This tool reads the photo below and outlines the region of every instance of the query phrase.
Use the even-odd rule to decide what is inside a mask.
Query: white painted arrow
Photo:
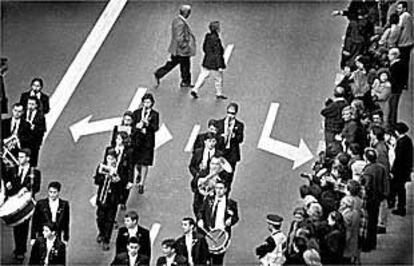
[[[223,56],[224,57],[225,65],[227,66],[229,60],[231,55],[234,48],[234,44],[230,44],[226,46]]]
[[[184,150],[186,152],[191,152],[193,151],[193,147],[198,134],[201,128],[202,127],[198,124],[195,124],[191,133],[188,141]]]
[[[263,150],[277,155],[288,159],[294,161],[292,169],[295,169],[310,160],[313,159],[313,155],[306,144],[303,139],[300,139],[299,148],[286,143],[271,138],[270,135],[274,125],[279,107],[279,103],[271,103],[269,110],[262,132],[261,136],[258,143],[258,148]]]

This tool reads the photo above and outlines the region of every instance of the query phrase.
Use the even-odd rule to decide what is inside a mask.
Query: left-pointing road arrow
[[[121,123],[122,117],[116,117],[102,120],[94,121],[90,122],[92,115],[89,115],[69,127],[71,133],[75,143],[83,136],[104,132],[111,131],[114,126]],[[166,143],[171,140],[172,140],[172,136],[165,124],[162,124],[160,128],[155,135],[155,148],[158,148]],[[132,111],[137,108],[137,107],[141,101],[142,96],[146,93],[147,89],[145,88],[138,88],[136,93],[130,104],[128,110]]]

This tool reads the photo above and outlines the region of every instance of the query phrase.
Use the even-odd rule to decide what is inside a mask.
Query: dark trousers
[[[193,211],[196,218],[197,216],[199,211],[202,205],[204,200],[204,196],[197,191],[195,193],[194,191],[193,204]]]
[[[392,179],[391,182],[391,188],[389,197],[389,201],[390,207],[394,207],[395,205],[395,200],[397,196],[397,209],[402,211],[404,210],[405,212],[406,208],[406,194],[405,181],[396,180]]]
[[[115,219],[117,212],[117,207],[118,209],[117,203],[108,203],[104,205],[98,205],[97,212],[97,220],[98,232],[100,236],[102,236],[104,244],[105,243],[109,243],[111,238],[112,232],[114,225]]]
[[[401,94],[391,94],[390,98],[389,99],[389,112],[388,123],[390,127],[394,127],[397,122],[398,116],[398,109],[399,101]]]
[[[225,253],[221,253],[223,254],[211,254],[210,259],[211,264],[210,265],[214,266],[219,265],[223,265]]]
[[[31,147],[30,165],[30,166],[35,167],[37,167],[38,163],[39,153],[40,147]]]
[[[15,254],[18,255],[24,255],[27,250],[27,243],[29,228],[30,218],[19,225],[13,227],[13,231],[15,246]]]
[[[377,200],[372,200],[368,199],[367,202],[367,211],[368,217],[367,232],[367,236],[365,249],[370,250],[374,250],[376,249],[377,241],[377,228],[379,212],[380,202]]]
[[[175,66],[179,64],[180,66],[181,77],[181,81],[182,83],[191,84],[190,62],[190,56],[177,56],[171,55],[171,60],[167,61],[165,65],[156,70],[155,75],[159,80],[172,70]]]

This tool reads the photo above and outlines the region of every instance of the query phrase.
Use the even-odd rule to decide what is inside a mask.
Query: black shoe
[[[138,192],[139,194],[143,194],[144,192],[144,186],[140,184],[138,186]]]
[[[160,84],[160,77],[159,79],[155,73],[154,72],[154,76],[156,84],[155,84],[154,88],[158,88]]]
[[[195,91],[191,91],[190,94],[194,99],[197,99],[198,97],[197,93]]]
[[[377,226],[377,234],[386,234],[386,227],[381,226]]]
[[[221,99],[224,100],[229,98],[223,95],[216,95],[216,99]]]
[[[100,235],[98,235],[96,239],[97,244],[98,243],[102,243],[103,239],[104,238]]]
[[[104,250],[102,251],[108,251],[110,248],[109,243],[103,243],[102,249]]]
[[[395,209],[397,210],[393,210],[392,213],[392,214],[402,216],[402,217],[406,216],[406,210],[404,209],[400,210],[402,209]]]
[[[181,82],[180,87],[183,88],[192,88],[195,86],[189,83]]]

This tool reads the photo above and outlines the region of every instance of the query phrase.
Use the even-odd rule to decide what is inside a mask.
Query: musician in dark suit
[[[118,167],[116,151],[112,149],[107,152],[106,160],[106,164],[100,164],[97,169],[94,178],[94,182],[98,187],[96,202],[97,208],[97,217],[98,235],[96,241],[99,243],[103,243],[102,247],[104,251],[108,251],[111,236],[115,221],[117,211],[122,195],[122,187],[126,185],[126,180],[127,178],[122,170],[122,167]]]
[[[5,176],[4,176],[6,191],[7,196],[21,195],[27,191],[31,191],[33,198],[34,198],[36,193],[39,191],[40,187],[41,174],[39,170],[30,167],[30,149],[23,149],[18,152],[18,157],[19,165],[11,168],[6,169]],[[19,261],[24,261],[24,255],[27,250],[27,240],[29,228],[30,219],[27,220],[18,225],[13,227],[13,231],[15,246],[14,254],[16,259]]]
[[[118,131],[115,137],[114,144],[110,146],[106,147],[105,152],[104,159],[104,163],[106,163],[106,157],[109,150],[115,150],[117,158],[118,166],[118,172],[122,173],[124,177],[122,187],[122,192],[119,204],[122,210],[126,210],[126,203],[128,199],[130,190],[133,186],[134,166],[132,158],[133,152],[133,148],[129,145],[130,143],[128,133],[123,131]]]
[[[133,128],[133,112],[131,111],[126,111],[123,115],[123,117],[120,125],[115,125],[112,132],[111,143],[110,141],[111,146],[115,146],[116,142],[116,138],[119,132],[126,132],[128,135],[129,140],[128,146],[131,145],[131,137],[134,129]]]
[[[30,148],[32,153],[30,162],[32,166],[36,167],[38,163],[39,152],[43,139],[44,135],[46,131],[46,121],[44,115],[38,110],[39,102],[38,98],[35,96],[30,96],[27,100],[26,112],[24,116],[27,122],[29,122],[31,131],[30,130],[31,139]]]
[[[213,229],[220,229],[225,230],[228,234],[231,238],[231,227],[235,225],[239,220],[237,202],[227,197],[227,188],[223,181],[218,180],[215,185],[215,195],[206,197],[200,210],[197,216],[198,220],[198,227],[203,228],[208,232]],[[211,254],[211,265],[221,265],[223,264],[225,252],[219,254]]]
[[[393,210],[392,213],[396,215],[405,216],[406,214],[406,193],[405,184],[410,181],[410,175],[413,169],[413,144],[410,138],[407,133],[409,130],[408,126],[402,122],[398,122],[395,127],[395,132],[397,140],[395,150],[395,159],[391,169],[392,176],[391,183],[391,191],[389,199],[389,207],[393,208],[395,204],[395,200],[397,195],[398,201],[397,209]]]
[[[42,230],[42,225],[48,223],[56,223],[57,229],[56,231],[58,239],[68,242],[69,238],[70,212],[69,206],[69,202],[60,198],[61,184],[55,181],[51,181],[48,186],[48,198],[38,200],[36,204],[35,210],[32,218],[31,237],[33,243],[38,236],[41,236]]]
[[[236,119],[236,115],[238,112],[238,104],[232,102],[227,107],[227,114],[225,118],[217,121],[217,133],[219,137],[218,144],[218,148],[223,151],[225,157],[232,167],[234,176],[236,164],[241,160],[240,145],[244,139],[244,123]],[[227,189],[231,190],[230,185]]]
[[[176,240],[176,250],[177,254],[184,256],[187,260],[190,265],[207,265],[208,260],[209,256],[209,251],[207,243],[203,235],[196,231],[196,226],[195,222],[193,218],[188,217],[181,220],[181,224],[184,234]]]
[[[139,253],[140,247],[139,241],[138,241],[137,237],[133,236],[127,240],[127,252],[124,252],[116,255],[112,263],[110,264],[113,266],[148,266],[150,261],[148,257],[145,255]]]
[[[28,91],[21,94],[20,101],[21,104],[26,107],[27,105],[28,98],[31,96],[35,96],[39,101],[39,109],[42,113],[46,115],[50,110],[49,101],[49,96],[42,92],[43,86],[43,80],[40,78],[33,78],[31,82],[31,89]]]
[[[153,95],[147,92],[142,98],[142,107],[133,112],[134,128],[135,129],[132,138],[134,151],[135,175],[135,181],[140,176],[138,187],[138,192],[143,195],[144,192],[144,188],[148,173],[148,167],[153,165],[155,144],[155,134],[159,127],[159,113],[153,109],[155,102]]]
[[[171,55],[171,59],[163,66],[156,70],[154,74],[157,83],[155,87],[158,87],[161,78],[162,78],[174,68],[175,66],[180,65],[181,79],[180,87],[191,87],[190,58],[195,55],[196,51],[196,42],[195,37],[192,32],[187,20],[191,13],[191,5],[182,5],[179,10],[179,16],[173,19],[171,28],[172,32],[171,41],[168,51]]]
[[[8,59],[2,57],[0,60],[0,114],[4,114],[8,113],[8,99],[6,93],[4,80],[4,76],[6,73],[8,69],[7,63]]]
[[[128,239],[135,236],[138,240],[140,248],[138,252],[142,255],[146,257],[150,260],[151,256],[151,246],[149,230],[139,225],[138,224],[139,217],[136,211],[128,211],[124,217],[124,221],[125,227],[119,228],[117,237],[116,242],[116,254],[123,253],[127,251],[127,247]]]
[[[35,242],[32,248],[30,258],[29,265],[66,265],[66,246],[60,239],[57,235],[57,225],[54,223],[47,223],[43,225],[42,236],[38,237]]]
[[[197,136],[195,141],[193,145],[193,154],[197,149],[201,148],[204,148],[204,144],[205,138],[206,137],[208,133],[213,133],[215,136],[217,133],[216,120],[212,119],[211,118],[208,122],[208,125],[207,132],[202,133],[198,135]]]
[[[159,257],[156,263],[156,266],[187,266],[189,265],[187,259],[183,256],[179,254],[177,254],[176,249],[176,241],[173,239],[167,239],[163,240],[161,245],[164,256]]]
[[[31,128],[30,124],[23,117],[24,111],[24,107],[19,103],[14,103],[12,111],[12,117],[2,120],[1,130],[3,142],[4,143],[13,135],[17,136],[19,143],[15,142],[10,149],[14,153],[12,154],[17,154],[17,150],[20,148],[30,148],[31,144],[31,138],[30,134],[31,132]]]

